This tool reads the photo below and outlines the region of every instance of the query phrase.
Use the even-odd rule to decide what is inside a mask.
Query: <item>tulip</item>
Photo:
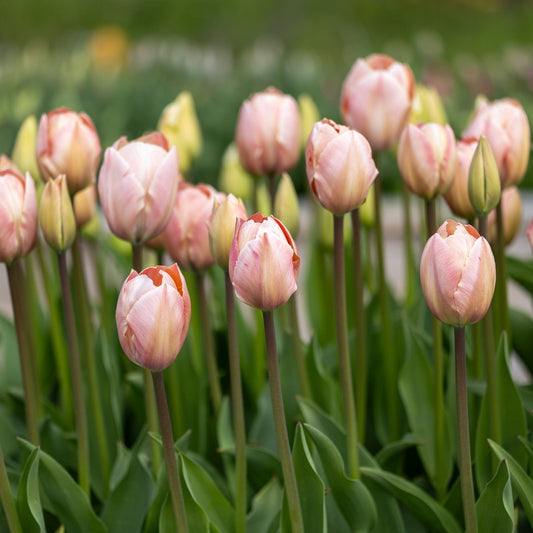
[[[188,330],[191,313],[191,303],[185,280],[176,263],[171,267],[161,266],[147,268],[139,273],[133,270],[123,284],[118,299],[116,311],[116,324],[120,342],[124,352],[131,361],[144,368],[154,371],[161,371],[174,361],[184,342]]]
[[[235,138],[242,165],[249,172],[253,174],[263,174],[271,176],[288,171],[297,164],[300,151],[300,118],[297,102],[290,96],[282,93],[276,89],[270,88],[264,91],[253,95],[243,103],[240,109],[237,122]]]
[[[92,220],[96,213],[96,206],[97,196],[96,185],[92,184],[74,195],[73,202],[74,211],[76,222],[76,226],[80,228]]]
[[[451,186],[456,172],[457,164],[456,146],[454,134],[450,126],[433,123],[421,123],[417,125],[409,124],[402,132],[398,147],[398,165],[405,183],[413,193],[427,200],[431,200],[437,196],[446,192]]]
[[[359,207],[365,200],[370,188],[378,173],[372,157],[370,145],[361,134],[344,126],[339,125],[328,119],[315,123],[306,146],[306,167],[309,184],[314,195],[321,205],[336,215],[342,215]]]
[[[521,226],[522,218],[522,205],[521,196],[519,190],[516,186],[505,188],[501,195],[501,205],[503,221],[503,225],[504,241],[505,245],[510,244],[516,236]],[[492,246],[495,246],[497,242],[497,214],[495,208],[488,215],[487,222],[488,239]]]
[[[343,84],[341,98],[341,114],[345,123],[365,136],[368,140],[374,151],[386,151],[396,144],[403,128],[408,120],[415,91],[414,77],[411,70],[407,65],[397,62],[389,56],[378,54],[374,54],[365,59],[359,59],[355,62]]]
[[[169,221],[180,177],[178,167],[178,158],[175,146],[169,149],[167,141],[162,134],[156,133],[128,143],[124,136],[106,150],[98,181],[98,191],[103,211],[111,230],[115,235],[136,245],[141,244],[161,233]]]
[[[23,177],[24,175],[20,169],[9,157],[4,154],[0,154],[0,171],[4,171],[8,170],[15,174],[19,175],[19,176]]]
[[[219,178],[219,189],[225,193],[230,194],[243,199],[243,201],[247,201],[252,195],[254,185],[252,176],[244,169],[240,161],[238,151],[236,145],[232,142],[224,153],[222,161],[221,170]]]
[[[283,173],[277,188],[273,210],[273,215],[280,220],[281,220],[290,233],[296,238],[299,232],[300,222],[298,196],[292,180],[287,173]]]
[[[430,309],[434,316],[443,322],[455,326],[462,326],[477,322],[486,314],[494,294],[496,272],[494,258],[489,243],[470,225],[465,226],[452,220],[447,220],[427,242],[421,258],[420,275],[423,293]]]
[[[0,170],[0,261],[8,264],[23,256],[27,255],[33,248],[36,242],[38,225],[37,202],[34,182],[28,172],[25,177],[11,169]]]
[[[438,123],[443,125],[447,123],[446,113],[440,96],[438,92],[435,88],[419,84],[415,86],[416,88],[409,120],[410,123],[416,124],[420,122],[431,122]]]
[[[207,223],[213,210],[215,199],[222,199],[214,188],[209,185],[203,184],[193,185],[182,181],[179,187],[169,222],[163,233],[163,240],[168,254],[183,268],[191,270],[201,270],[211,267],[214,263],[214,259],[210,249],[208,227]]]
[[[304,150],[310,133],[315,123],[320,121],[320,113],[314,101],[309,95],[304,93],[298,97],[298,103],[301,120],[301,142]]]
[[[243,302],[253,307],[264,310],[272,310],[284,304],[296,290],[300,263],[300,259],[293,239],[283,224],[273,216],[265,217],[258,213],[244,221],[240,218],[237,222],[234,237],[231,248],[229,262],[229,274],[237,296]]]
[[[37,164],[35,147],[37,136],[37,121],[35,115],[30,115],[23,122],[17,134],[12,154],[12,161],[24,172],[28,172],[37,179],[39,178],[39,172]]]
[[[529,122],[523,108],[515,99],[502,99],[489,103],[483,99],[479,101],[474,113],[472,120],[463,134],[464,138],[485,136],[493,151],[500,177],[502,188],[517,184],[523,179],[528,163],[531,143]]]
[[[526,234],[529,241],[530,245],[533,251],[533,220],[532,220],[526,231]]]
[[[66,174],[69,193],[73,194],[94,182],[101,152],[100,142],[93,121],[84,113],[76,113],[65,108],[60,108],[41,116],[37,133],[36,148],[37,162],[41,176],[45,181],[56,178],[60,174]]]

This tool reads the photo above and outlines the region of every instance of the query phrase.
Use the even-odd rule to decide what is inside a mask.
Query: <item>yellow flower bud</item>
[[[448,123],[444,107],[438,91],[434,88],[422,85],[417,85],[409,120],[410,123],[416,124],[420,122],[429,122],[438,123],[444,125]]]
[[[299,231],[299,210],[298,197],[294,186],[289,174],[283,173],[276,192],[273,214],[277,218],[282,221],[293,237],[296,238]]]
[[[11,159],[23,173],[28,172],[36,180],[40,180],[40,174],[38,169],[35,149],[38,127],[35,115],[30,115],[23,122],[18,132],[16,137]]]
[[[306,143],[314,124],[320,120],[320,116],[319,111],[314,101],[309,95],[304,93],[298,97],[298,103],[300,114],[301,122],[302,145],[305,150]]]
[[[223,156],[221,172],[219,179],[219,189],[227,194],[232,194],[237,197],[239,197],[246,201],[251,198],[253,189],[253,178],[241,165],[236,145],[233,143],[228,146]]]

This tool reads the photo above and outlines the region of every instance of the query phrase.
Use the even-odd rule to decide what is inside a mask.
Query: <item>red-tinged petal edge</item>
[[[176,264],[171,265],[170,267],[164,266],[148,267],[141,272],[141,275],[145,275],[151,279],[155,286],[161,286],[163,281],[163,277],[161,273],[162,270],[166,272],[173,280],[179,293],[183,296],[183,288],[180,273]]]

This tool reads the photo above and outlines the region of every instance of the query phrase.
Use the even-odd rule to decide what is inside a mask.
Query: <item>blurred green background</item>
[[[103,0],[83,1],[61,0],[2,2],[2,30],[0,34],[0,153],[11,153],[16,131],[28,113],[38,115],[61,105],[86,112],[93,118],[104,148],[124,134],[132,138],[154,128],[163,107],[185,88],[193,93],[204,137],[204,150],[192,170],[193,180],[216,183],[222,154],[232,139],[239,105],[250,93],[273,85],[296,96],[305,92],[314,98],[322,115],[339,120],[338,101],[342,82],[355,58],[381,51],[410,64],[418,81],[432,85],[441,92],[451,125],[459,136],[472,109],[476,95],[482,93],[490,99],[511,96],[521,101],[529,117],[533,117],[533,2],[493,0],[462,1],[368,0],[251,1],[233,0]],[[295,180],[302,186],[301,165]],[[525,183],[533,185],[531,170]]]

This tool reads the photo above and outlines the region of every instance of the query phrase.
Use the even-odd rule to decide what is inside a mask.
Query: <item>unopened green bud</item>
[[[18,132],[16,137],[11,159],[23,173],[28,172],[36,180],[40,180],[40,175],[37,164],[35,147],[38,127],[35,115],[30,115],[23,122]]]
[[[245,202],[251,198],[253,189],[253,179],[251,175],[245,171],[240,162],[239,155],[235,144],[233,143],[228,146],[223,157],[221,171],[219,179],[219,189],[227,194],[232,194],[237,197],[242,198]]]
[[[420,122],[429,122],[438,123],[444,125],[448,123],[445,110],[440,95],[436,89],[423,85],[417,85],[415,95],[413,101],[409,122],[416,124]]]
[[[308,137],[315,123],[320,121],[320,116],[319,111],[314,101],[309,95],[304,93],[298,97],[298,104],[300,113],[301,123],[302,145],[305,150]]]
[[[46,183],[41,196],[39,212],[39,219],[43,235],[49,246],[59,253],[63,252],[71,246],[74,240],[76,233],[76,223],[73,206],[69,194],[65,175],[61,174],[56,179],[51,179]]]
[[[269,191],[265,181],[261,180],[257,186],[256,195],[257,211],[266,216],[272,215],[272,210]]]
[[[369,229],[373,227],[375,222],[375,212],[374,189],[374,185],[372,185],[369,190],[368,194],[364,203],[360,206],[359,211],[360,219],[362,226]]]
[[[292,180],[288,173],[283,173],[276,192],[274,208],[273,213],[275,217],[282,221],[295,240],[299,231],[299,208],[298,197]]]
[[[469,198],[472,205],[477,214],[481,216],[487,215],[499,202],[501,194],[501,185],[497,165],[491,148],[485,137],[482,136],[474,153],[472,159],[469,172],[468,189]]]

